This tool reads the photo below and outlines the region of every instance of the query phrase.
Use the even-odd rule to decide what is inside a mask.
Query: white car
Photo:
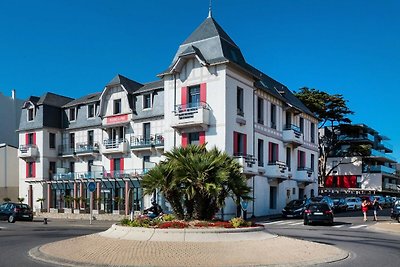
[[[348,206],[348,208],[346,209],[351,210],[360,210],[361,208],[362,202],[360,198],[356,197],[348,197],[346,198],[346,202]]]

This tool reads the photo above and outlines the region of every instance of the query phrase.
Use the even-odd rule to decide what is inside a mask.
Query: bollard
[[[47,224],[47,218],[44,218],[44,222],[42,223]]]

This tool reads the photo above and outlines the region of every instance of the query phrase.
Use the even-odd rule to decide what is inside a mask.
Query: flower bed
[[[163,215],[152,219],[147,216],[140,216],[136,218],[132,221],[128,219],[124,219],[120,221],[121,226],[142,227],[148,228],[171,229],[196,228],[232,228],[255,227],[260,226],[250,221],[246,221],[241,218],[233,218],[229,221],[217,221],[219,220],[211,221],[190,221],[178,220],[172,215]]]

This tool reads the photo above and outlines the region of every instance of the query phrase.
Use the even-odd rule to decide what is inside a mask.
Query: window
[[[277,202],[277,187],[271,186],[270,189],[270,204],[269,202],[270,209],[276,209],[277,205],[276,206]]]
[[[233,146],[234,150],[234,156],[242,156],[247,154],[247,135],[242,133],[234,132],[234,142]]]
[[[303,133],[304,133],[304,118],[300,118],[300,126],[299,124],[300,132]]]
[[[257,102],[257,122],[260,124],[264,124],[264,100],[262,98],[258,97]]]
[[[151,96],[151,94],[144,94],[143,97],[143,109],[147,109],[152,107]]]
[[[258,139],[258,166],[259,166],[263,167],[264,165],[264,141],[260,139]]]
[[[315,143],[315,124],[313,123],[311,123],[311,142],[314,143]]]
[[[94,132],[93,130],[89,130],[87,133],[87,139],[88,137],[87,141],[89,146],[93,146],[94,142]]]
[[[34,135],[36,134],[32,133],[29,133],[28,136],[27,145],[30,145],[35,144],[35,141],[34,138],[35,140]]]
[[[121,99],[115,99],[113,103],[113,114],[120,114],[121,112]]]
[[[74,173],[75,171],[75,162],[69,162],[69,169],[70,173]]]
[[[28,121],[32,121],[34,118],[34,108],[30,108],[26,111],[28,111]]]
[[[50,161],[49,164],[49,180],[52,180],[53,178],[53,176],[56,172],[56,162]]]
[[[313,154],[311,154],[311,169],[314,173],[315,171],[315,162],[314,164],[315,159],[315,155]]]
[[[27,162],[27,177],[35,177],[35,162]]]
[[[276,106],[273,104],[271,104],[271,110],[270,114],[271,116],[270,118],[271,128],[276,129],[277,125],[276,124]]]
[[[56,134],[54,133],[49,133],[49,148],[51,149],[55,149],[56,147]]]
[[[70,144],[69,148],[74,149],[75,143],[75,135],[74,133],[70,133],[69,138],[70,136],[69,140],[70,140],[69,146]]]
[[[194,133],[189,133],[188,136],[188,144],[199,145],[200,143],[200,139],[199,132],[192,132]]]
[[[92,171],[93,161],[94,160],[88,160],[88,172],[91,172]]]
[[[189,104],[189,108],[192,107],[198,107],[200,102],[200,87],[201,86],[197,85],[188,88],[189,98],[188,100]]]
[[[286,114],[286,124],[285,128],[287,129],[291,129],[292,119],[292,115],[291,113],[287,111]]]
[[[75,108],[71,108],[70,110],[69,108],[69,120],[71,121],[75,121],[76,119],[76,112]]]
[[[239,87],[237,87],[237,115],[244,116],[244,98],[243,89]]]
[[[269,158],[268,160],[269,164],[276,164],[277,161],[279,161],[279,148],[278,144],[270,142],[269,143]]]
[[[288,147],[286,149],[286,165],[289,171],[291,171],[291,149],[292,148]]]
[[[95,104],[92,104],[88,105],[88,112],[87,117],[90,118],[94,118],[95,114]]]
[[[305,159],[305,153],[304,151],[300,151],[299,149],[298,154],[298,168],[299,170],[303,170],[304,169],[306,164]]]
[[[150,162],[150,156],[146,155],[147,156],[143,156],[143,169],[146,169],[150,167],[148,166]]]
[[[150,123],[143,123],[143,137],[145,140],[145,141],[149,142],[150,140]]]

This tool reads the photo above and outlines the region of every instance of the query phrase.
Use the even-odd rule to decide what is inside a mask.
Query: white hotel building
[[[75,99],[48,93],[40,97],[30,97],[24,104],[19,128],[20,196],[37,209],[37,198],[45,198],[44,209],[61,209],[70,205],[77,210],[88,206],[88,181],[96,181],[95,201],[94,208],[106,212],[121,209],[127,214],[132,210],[140,210],[149,206],[153,196],[164,206],[164,201],[161,195],[143,197],[140,184],[142,175],[162,159],[162,153],[174,147],[206,143],[209,148],[215,146],[236,157],[243,167],[243,172],[248,178],[254,199],[248,206],[248,215],[260,216],[279,213],[288,201],[317,193],[317,162],[318,156],[317,119],[291,92],[288,88],[250,65],[246,62],[240,49],[210,15],[179,47],[169,67],[158,75],[159,81],[143,84],[118,75],[100,92]],[[221,211],[225,218],[235,216],[236,208],[231,200],[227,200],[225,208]],[[74,198],[71,203],[67,203],[66,196]]]

